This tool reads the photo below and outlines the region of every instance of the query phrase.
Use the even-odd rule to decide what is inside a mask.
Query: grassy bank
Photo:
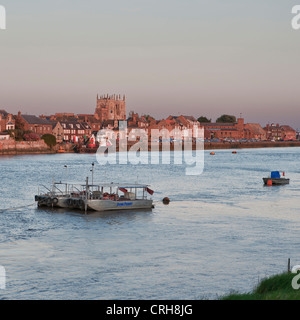
[[[283,274],[276,275],[266,279],[263,279],[253,291],[249,293],[234,293],[227,296],[222,297],[221,300],[300,300],[300,289],[298,290],[293,289],[292,284],[292,280],[296,274],[292,273],[281,273]]]

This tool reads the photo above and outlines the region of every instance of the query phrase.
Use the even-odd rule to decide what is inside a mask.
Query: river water
[[[232,291],[249,292],[263,278],[286,270],[288,257],[293,264],[300,264],[300,165],[300,148],[270,148],[266,149],[242,149],[233,154],[231,150],[215,150],[215,156],[210,155],[211,150],[205,152],[204,173],[187,177],[184,165],[155,164],[151,165],[99,165],[94,154],[25,155],[0,158],[1,181],[0,206],[0,265],[5,268],[5,289],[0,289],[0,299],[216,299]],[[94,181],[122,181],[148,183],[155,192],[153,196],[155,207],[152,211],[127,211],[83,214],[79,212],[59,209],[38,209],[34,203],[34,197],[40,184],[50,185],[53,179],[62,180],[84,181],[86,176],[91,177],[91,162],[95,162]],[[275,187],[264,187],[261,179],[272,170],[283,170],[291,180],[290,185]],[[171,199],[170,205],[164,205],[161,200],[166,196]]]

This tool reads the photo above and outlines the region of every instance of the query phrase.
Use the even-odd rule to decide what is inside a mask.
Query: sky
[[[0,30],[0,108],[16,114],[20,109],[23,113],[41,115],[59,112],[94,113],[97,94],[125,94],[127,115],[131,109],[140,114],[149,114],[158,119],[173,115],[205,116],[214,120],[222,114],[242,115],[246,122],[291,124],[295,129],[300,128],[300,30],[292,30],[292,7],[300,2],[287,0],[96,0],[0,0],[0,4],[6,8],[7,30]]]

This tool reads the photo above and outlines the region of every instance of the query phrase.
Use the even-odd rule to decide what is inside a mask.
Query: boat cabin
[[[148,194],[153,195],[153,190],[149,189],[148,185],[136,184],[131,184],[109,183],[104,184],[100,184],[82,185],[84,195],[87,189],[88,190],[87,195],[87,199],[92,200],[97,200],[95,199],[104,200],[124,201],[129,200],[143,200],[147,199]]]

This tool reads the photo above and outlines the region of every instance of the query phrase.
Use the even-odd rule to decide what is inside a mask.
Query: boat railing
[[[130,185],[126,188],[121,187],[117,184],[95,185],[97,184],[89,185],[81,185],[81,188],[77,188],[79,187],[70,183],[66,189],[68,189],[68,195],[70,198],[86,200],[101,200],[124,201],[147,200],[147,187],[142,185]],[[49,192],[49,193],[53,194],[53,189],[52,191],[44,186]],[[64,194],[60,189],[56,187],[57,190],[62,194]]]

